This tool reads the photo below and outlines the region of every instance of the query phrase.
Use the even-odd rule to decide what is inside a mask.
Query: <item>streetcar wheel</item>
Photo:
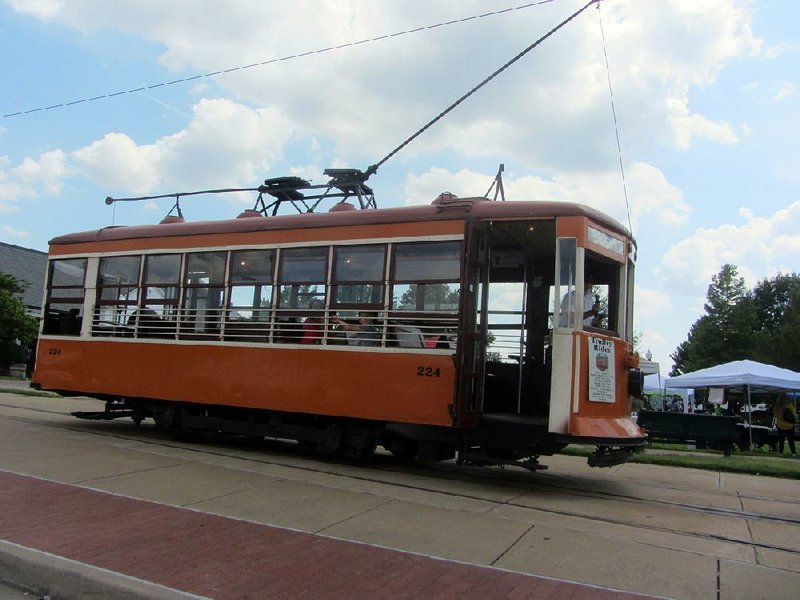
[[[172,427],[175,420],[176,412],[174,406],[164,403],[160,403],[153,408],[153,417],[158,428],[162,430],[168,430]]]
[[[367,460],[373,455],[377,445],[377,437],[373,431],[365,428],[355,426],[346,428],[342,437],[341,450],[342,455],[348,458],[362,462]]]
[[[419,445],[417,441],[398,438],[393,438],[386,449],[395,457],[401,460],[412,460],[418,455],[419,449]]]

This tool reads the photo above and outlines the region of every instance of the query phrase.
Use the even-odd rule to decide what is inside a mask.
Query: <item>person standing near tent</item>
[[[776,419],[776,423],[779,439],[779,453],[783,455],[784,445],[784,440],[788,438],[788,444],[792,457],[796,458],[796,454],[795,437],[794,432],[797,419],[797,410],[794,402],[788,398],[787,394],[781,392],[773,407],[773,415]]]

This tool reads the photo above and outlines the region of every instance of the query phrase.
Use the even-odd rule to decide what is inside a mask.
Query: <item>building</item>
[[[0,242],[0,272],[8,274],[27,284],[27,288],[22,295],[22,300],[31,316],[40,317],[47,266],[47,253],[10,244]]]

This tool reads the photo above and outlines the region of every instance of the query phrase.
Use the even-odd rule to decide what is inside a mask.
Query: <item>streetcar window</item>
[[[556,311],[558,315],[557,321],[560,327],[567,327],[574,328],[582,319],[584,300],[578,300],[576,293],[577,247],[577,240],[573,238],[559,238],[558,243],[558,267],[557,296],[559,300],[556,307]],[[581,315],[578,319],[578,311],[581,311]]]
[[[84,288],[87,260],[83,259],[64,259],[51,261],[48,285],[48,299],[45,311],[46,314],[43,333],[48,334],[80,336],[83,314]]]
[[[141,257],[137,256],[102,257],[99,262],[97,293],[97,302],[92,329],[92,335],[128,335],[134,333],[127,328],[128,323],[136,308],[139,296],[139,280]]]
[[[392,305],[395,310],[402,310],[428,312],[433,311],[457,311],[459,301],[459,286],[455,284],[435,283],[423,283],[419,284],[402,284],[393,286],[393,294]]]
[[[423,311],[454,311],[458,309],[461,260],[461,241],[456,241],[400,244],[395,246],[393,287],[392,292],[392,308],[396,310]]]
[[[281,255],[281,261],[279,297],[279,307],[285,309],[307,309],[313,299],[318,299],[324,302],[328,252],[328,247],[315,247],[313,248],[297,248],[284,250]]]
[[[129,321],[129,326],[136,327],[136,335],[140,337],[170,337],[174,334],[177,315],[180,281],[181,255],[177,254],[168,254],[164,255],[150,255],[145,258],[144,280],[142,286],[144,295],[141,306]]]
[[[395,265],[394,280],[397,282],[427,280],[452,280],[456,281],[460,280],[461,250],[461,241],[449,241],[447,242],[430,242],[399,244],[395,246]]]
[[[227,256],[227,252],[199,252],[186,254],[186,271],[184,276],[185,292],[183,311],[181,322],[181,334],[193,337],[198,335],[205,336],[218,334],[220,328],[221,310],[223,306],[224,283],[225,267]]]
[[[590,322],[585,322],[586,326],[607,330],[616,331],[619,325],[620,282],[624,272],[619,263],[594,252],[587,250],[585,254],[585,290],[595,304],[599,305],[599,314],[593,317]]]
[[[341,246],[335,249],[334,291],[333,296],[334,304],[338,306],[355,306],[374,305],[379,306],[383,305],[384,277],[384,270],[386,249],[384,245]]]
[[[236,321],[248,320],[261,321],[268,321],[272,298],[272,287],[274,251],[270,250],[246,250],[232,252],[230,260],[230,306],[229,319]]]

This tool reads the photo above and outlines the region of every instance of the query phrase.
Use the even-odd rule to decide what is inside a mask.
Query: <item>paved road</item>
[[[18,588],[6,585],[0,580],[0,600],[40,600],[41,596],[28,592],[23,591]]]
[[[381,456],[366,467],[322,461],[279,445],[214,444],[186,445],[171,441],[150,426],[135,427],[129,422],[82,422],[67,413],[103,406],[85,399],[43,399],[0,393],[0,469],[52,481],[264,524],[423,555],[639,593],[674,598],[757,598],[794,597],[800,586],[800,482],[756,477],[631,464],[604,470],[591,469],[579,458],[560,456],[545,459],[551,470],[536,475],[512,469],[457,469],[453,464],[401,467]]]

